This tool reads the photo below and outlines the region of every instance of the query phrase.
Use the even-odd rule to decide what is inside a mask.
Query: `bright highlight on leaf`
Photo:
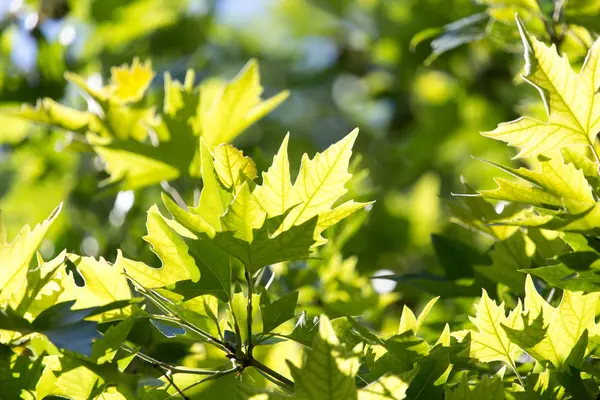
[[[127,103],[134,102],[140,100],[143,96],[154,77],[154,73],[152,69],[151,62],[148,60],[141,64],[138,58],[134,58],[133,62],[131,66],[123,65],[119,67],[111,67],[111,80],[109,88],[111,95],[120,102]]]

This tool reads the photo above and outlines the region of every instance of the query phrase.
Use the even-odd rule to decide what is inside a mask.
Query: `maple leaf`
[[[540,206],[549,206],[565,207],[568,212],[575,214],[588,210],[596,204],[591,188],[582,171],[571,164],[565,164],[561,158],[539,161],[540,171],[534,171],[524,168],[515,169],[503,167],[496,164],[489,163],[508,173],[521,179],[523,183],[509,181],[502,178],[494,178],[499,187],[492,190],[478,191],[485,197],[493,199],[525,203]]]
[[[358,355],[341,344],[330,321],[326,316],[322,315],[319,321],[319,335],[315,337],[312,348],[308,353],[306,360],[300,369],[288,361],[289,368],[295,381],[295,399],[300,400],[327,399],[336,400],[350,400],[358,398],[354,378],[359,368],[359,360]]]
[[[548,362],[558,369],[569,368],[567,360],[586,330],[593,333],[597,331],[595,320],[596,307],[600,298],[600,293],[593,293],[585,295],[581,292],[564,291],[563,297],[558,307],[553,307],[538,293],[529,274],[526,281],[524,304],[524,315],[518,319],[523,321],[504,328],[511,339],[540,362]]]
[[[16,308],[25,295],[27,288],[28,280],[27,276],[30,269],[30,262],[34,256],[48,230],[60,212],[62,205],[59,205],[51,214],[48,219],[31,229],[29,225],[25,225],[14,240],[10,243],[6,242],[4,230],[4,225],[2,224],[3,237],[0,243],[0,304]]]
[[[484,288],[480,301],[475,304],[476,312],[476,317],[468,317],[478,330],[454,332],[452,335],[462,339],[467,333],[471,332],[470,357],[477,359],[483,362],[501,361],[516,369],[515,361],[521,350],[508,337],[502,326],[506,326],[517,329],[522,327],[522,321],[520,317],[522,310],[522,306],[520,302],[515,309],[506,316],[504,303],[498,304],[490,298]]]
[[[600,86],[600,40],[594,43],[579,74],[573,71],[566,56],[558,56],[554,43],[549,47],[529,35],[520,19],[517,16],[517,22],[523,43],[526,63],[523,78],[538,89],[544,101],[549,120],[545,122],[528,117],[523,117],[508,123],[501,123],[495,130],[483,133],[484,136],[504,141],[521,149],[517,157],[537,156],[550,150],[572,145],[587,145],[594,151],[593,144],[600,127],[600,104],[597,93]]]

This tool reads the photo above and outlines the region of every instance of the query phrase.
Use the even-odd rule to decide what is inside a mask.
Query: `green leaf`
[[[553,286],[566,290],[584,292],[593,292],[600,291],[600,274],[597,268],[584,271],[580,271],[570,268],[564,264],[557,264],[548,266],[521,270],[521,272],[537,276]]]
[[[231,288],[232,282],[231,267],[231,260],[227,251],[219,246],[211,240],[205,239],[196,240],[188,239],[186,241],[190,254],[199,270],[201,275],[200,280],[196,283],[190,285],[195,286],[196,295],[203,294],[210,294],[227,303],[231,298]]]
[[[263,324],[263,333],[267,333],[272,331],[280,325],[294,317],[295,310],[298,300],[298,292],[296,291],[287,294],[281,298],[273,302],[270,301],[267,290],[264,289],[260,297],[260,307]]]
[[[162,192],[161,198],[165,207],[174,218],[178,222],[184,227],[193,232],[200,233],[204,233],[211,238],[215,236],[215,229],[204,220],[201,215],[183,209],[172,200],[169,196]]]
[[[248,307],[248,299],[241,291],[232,295],[231,306],[231,312],[233,313],[233,317],[240,327],[240,337],[242,342],[246,342],[248,335],[247,329]],[[253,332],[257,330],[257,315],[259,311],[259,307],[254,306],[252,309],[252,316]],[[258,304],[260,300],[260,296],[254,293],[253,292],[252,297],[253,304]],[[234,324],[232,320],[232,327]]]
[[[520,270],[531,266],[532,261],[531,259],[536,249],[535,245],[529,237],[519,232],[517,232],[510,237],[502,241],[495,243],[492,250],[488,253],[493,263],[489,266],[476,266],[475,270],[484,276],[495,282],[499,282],[504,284],[511,288],[514,292],[522,294],[525,283],[525,275]]]
[[[97,323],[86,319],[115,310],[121,309],[129,303],[124,301],[110,303],[102,307],[95,307],[75,309],[75,300],[58,303],[41,312],[32,322],[14,314],[10,308],[0,312],[0,329],[18,332],[24,335],[36,332],[46,335],[51,342],[55,344],[58,348],[71,350],[88,356],[92,354],[92,348],[93,340],[101,336],[97,330]]]
[[[311,255],[311,248],[315,243],[314,234],[317,221],[315,217],[280,233],[280,223],[282,219],[281,216],[266,221],[262,228],[253,233],[253,240],[251,244],[235,237],[232,232],[223,232],[217,233],[214,239],[215,244],[225,251],[241,261],[252,274],[269,265],[285,261],[306,259]]]
[[[467,374],[462,374],[462,380],[456,389],[446,391],[446,400],[504,400],[505,398],[502,380],[503,370],[495,376],[491,377],[484,375],[481,380],[472,389],[469,384]]]
[[[108,328],[104,333],[101,338],[98,339],[93,343],[91,357],[96,363],[101,364],[113,361],[120,347],[125,341],[135,322],[135,317],[129,317],[118,323]]]
[[[41,244],[48,230],[60,212],[62,206],[58,206],[44,222],[31,229],[29,225],[25,225],[14,240],[9,243],[0,243],[0,304],[6,304],[12,308],[16,308],[26,294],[27,286],[27,276],[29,271],[30,263],[36,251]]]
[[[311,350],[307,351],[307,357],[301,369],[288,362],[289,367],[295,382],[295,398],[299,400],[316,400],[320,399],[341,400],[348,400],[357,399],[357,392],[354,379],[359,367],[359,359],[355,353],[346,349],[341,345],[332,325],[328,318],[324,315],[320,317],[319,328],[319,335],[315,339]]]
[[[402,334],[410,330],[416,335],[419,331],[428,315],[435,304],[440,297],[435,297],[426,304],[421,313],[417,319],[411,309],[405,306],[403,308],[400,321],[400,326],[397,334]]]
[[[549,119],[547,123],[532,118],[526,117],[507,123],[502,123],[494,131],[482,133],[485,136],[504,141],[521,149],[518,157],[535,156],[551,150],[572,145],[593,145],[597,133],[600,129],[600,119],[599,104],[596,93],[600,84],[598,64],[600,52],[600,41],[596,42],[590,51],[580,74],[576,74],[570,66],[566,55],[559,56],[554,45],[549,47],[529,35],[519,18],[517,22],[525,50],[524,54],[526,62],[523,78],[539,90],[544,101]]]
[[[88,113],[77,110],[60,104],[49,98],[39,100],[34,108],[28,105],[23,105],[20,110],[2,110],[8,115],[12,115],[23,118],[32,122],[47,125],[52,125],[68,131],[84,133],[88,125],[94,117]]]

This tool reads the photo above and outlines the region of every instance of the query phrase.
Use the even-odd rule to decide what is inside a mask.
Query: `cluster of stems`
[[[273,370],[256,359],[253,355],[252,329],[253,315],[253,295],[254,281],[252,276],[247,270],[245,276],[248,289],[247,316],[246,326],[247,330],[246,344],[242,343],[240,323],[232,312],[236,340],[235,345],[225,340],[218,323],[217,324],[219,338],[185,320],[171,310],[169,306],[172,302],[154,290],[145,288],[128,275],[128,278],[133,284],[137,291],[154,304],[164,314],[148,314],[144,316],[153,320],[167,322],[178,326],[201,337],[205,342],[223,351],[230,365],[224,365],[222,369],[216,370],[210,370],[173,365],[162,362],[139,351],[136,351],[125,345],[121,345],[122,349],[151,364],[160,371],[183,399],[190,400],[184,393],[188,390],[204,382],[217,379],[230,374],[241,374],[247,367],[253,367],[264,377],[288,393],[293,393],[294,385],[292,381]],[[180,389],[171,378],[174,373],[192,374],[206,376],[186,388]]]

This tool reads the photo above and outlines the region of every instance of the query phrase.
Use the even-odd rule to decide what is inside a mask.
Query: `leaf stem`
[[[244,355],[243,356],[241,337],[241,333],[238,321],[236,315],[233,310],[232,306],[230,301],[229,306],[234,324],[234,328],[236,336],[236,346],[234,354],[236,359],[241,359]]]

